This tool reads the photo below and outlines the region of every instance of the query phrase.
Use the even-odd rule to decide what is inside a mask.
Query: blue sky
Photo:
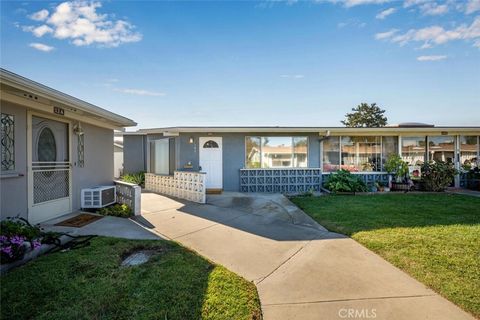
[[[244,2],[194,2],[126,1],[91,2],[80,1],[62,2],[23,1],[1,2],[1,66],[7,69],[137,121],[140,128],[183,125],[241,125],[338,126],[346,113],[361,102],[375,102],[385,109],[390,123],[413,121],[433,123],[437,125],[480,125],[480,0],[450,1],[410,0],[402,1],[374,0],[325,0],[320,2],[280,1]]]

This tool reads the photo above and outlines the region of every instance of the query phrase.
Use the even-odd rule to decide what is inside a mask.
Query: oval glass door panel
[[[57,149],[56,144],[55,137],[51,129],[47,127],[42,129],[39,135],[37,147],[37,155],[38,161],[45,162],[52,162],[56,161],[57,157]]]

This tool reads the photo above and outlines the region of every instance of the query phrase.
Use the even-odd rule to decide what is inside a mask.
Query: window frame
[[[380,163],[381,163],[379,171],[351,171],[352,174],[384,174],[388,173],[384,169],[384,163],[386,159],[384,156],[384,141],[383,141],[385,137],[393,137],[396,139],[397,149],[394,153],[398,154],[401,147],[401,135],[335,135],[328,138],[329,139],[334,138],[338,139],[338,158],[339,160],[338,169],[331,171],[325,171],[324,168],[325,163],[324,160],[324,151],[325,153],[324,144],[325,140],[321,140],[320,153],[320,167],[323,173],[330,173],[335,172],[342,169],[342,139],[345,137],[373,137],[380,138],[379,148],[380,152]]]
[[[10,117],[12,121],[11,128],[12,126],[11,133],[12,131],[11,140],[11,149],[9,153],[11,154],[11,159],[9,159],[11,163],[8,167],[4,168],[4,167],[3,163],[0,164],[0,170],[3,174],[3,172],[8,173],[15,172],[16,166],[16,153],[15,138],[16,124],[15,117],[17,117],[13,114],[5,113],[1,113],[0,115],[0,119],[3,120],[3,117]],[[0,129],[2,132],[2,138],[5,139],[5,135],[3,131],[3,121],[2,121]],[[4,153],[0,151],[1,152],[0,157],[0,162],[4,161],[2,154]],[[1,147],[3,150],[3,143]]]
[[[477,159],[476,163],[476,167],[480,168],[480,135],[474,135],[464,134],[462,135],[458,135],[458,147],[457,145],[458,153],[458,166],[461,167],[463,165],[461,160],[462,154],[462,145],[461,141],[462,137],[476,137],[476,147],[477,145],[476,154]]]
[[[309,168],[309,161],[310,157],[309,146],[310,145],[309,136],[305,135],[297,136],[298,135],[288,136],[270,135],[266,136],[258,135],[245,135],[244,138],[244,169],[280,169]],[[268,137],[275,138],[291,138],[291,156],[290,158],[291,166],[285,167],[281,166],[271,167],[263,167],[263,139]],[[260,168],[251,168],[247,167],[247,138],[260,138],[260,151],[259,149],[260,157]],[[294,138],[306,138],[306,163],[307,161],[306,167],[294,166],[295,148]]]

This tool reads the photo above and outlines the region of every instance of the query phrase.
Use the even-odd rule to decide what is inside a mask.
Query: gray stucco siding
[[[123,157],[124,171],[126,173],[134,173],[146,170],[146,153],[145,149],[146,145],[145,140],[145,136],[141,135],[125,135],[123,143],[124,147],[123,149],[124,151]]]
[[[73,135],[72,140],[72,157],[71,161],[73,165],[72,170],[72,210],[78,210],[81,206],[81,189],[101,185],[113,185],[114,168],[113,151],[114,147],[113,142],[113,130],[94,126],[88,124],[84,124],[84,167],[79,167],[77,163],[77,136]]]
[[[14,124],[15,152],[15,168],[12,172],[20,174],[20,176],[5,178],[1,178],[0,183],[1,195],[0,218],[3,219],[10,216],[15,216],[19,215],[20,217],[27,218],[28,205],[27,200],[27,143],[26,128],[27,110],[25,107],[3,101],[1,101],[1,112],[7,114],[14,115],[15,125]]]

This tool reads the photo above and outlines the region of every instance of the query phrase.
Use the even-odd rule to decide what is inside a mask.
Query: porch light
[[[189,137],[189,144],[193,144],[194,143],[194,139],[191,135],[191,137]]]
[[[79,136],[80,136],[84,134],[83,127],[82,129],[81,125],[79,121],[78,123],[74,125],[73,129],[73,133]]]

